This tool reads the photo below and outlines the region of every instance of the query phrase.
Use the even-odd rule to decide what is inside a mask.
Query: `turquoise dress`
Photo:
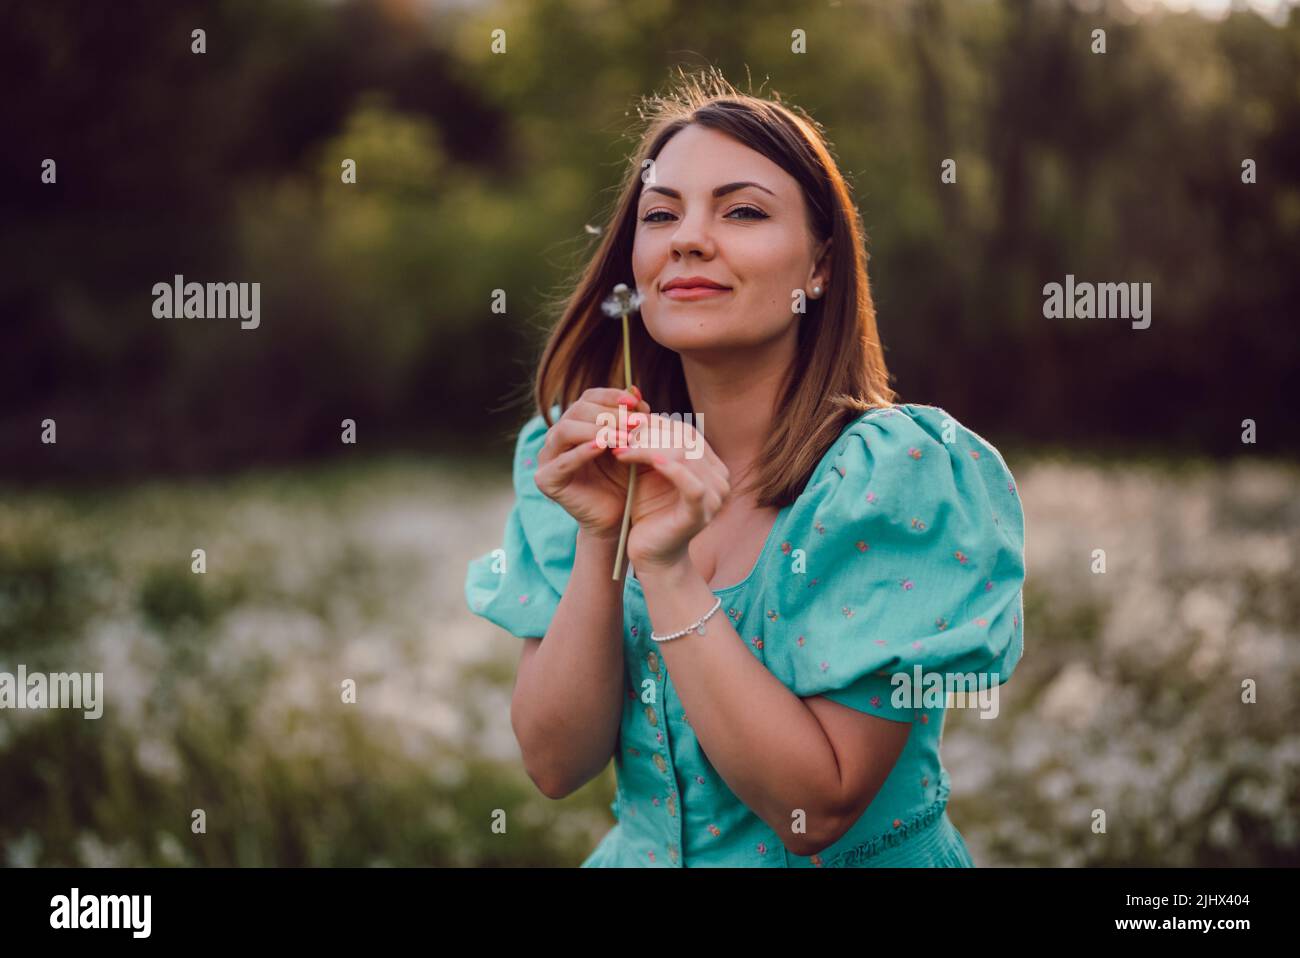
[[[965,843],[946,813],[950,782],[939,753],[946,708],[941,694],[914,698],[895,676],[940,674],[947,688],[956,688],[953,676],[973,673],[987,688],[1005,683],[1021,657],[1023,645],[1024,528],[1022,507],[1012,475],[997,449],[936,406],[906,404],[868,412],[848,425],[822,458],[798,499],[782,509],[754,568],[742,582],[714,592],[748,650],[798,697],[822,696],[853,709],[912,726],[905,748],[881,790],[848,832],[816,856],[789,853],[774,830],[740,801],[706,758],[657,648],[640,581],[628,574],[624,585],[625,703],[616,753],[615,824],[582,867],[827,867],[974,866]],[[516,501],[507,521],[502,549],[471,561],[464,590],[470,609],[518,637],[544,637],[571,572],[576,549],[577,522],[537,488],[533,475],[547,426],[538,414],[519,433],[513,470]],[[922,680],[918,694],[939,677]]]

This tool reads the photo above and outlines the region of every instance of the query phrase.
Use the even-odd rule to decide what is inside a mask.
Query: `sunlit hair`
[[[818,124],[800,109],[784,105],[774,91],[771,100],[738,92],[712,67],[696,76],[679,71],[669,95],[642,98],[637,114],[647,125],[631,158],[608,228],[601,230],[598,244],[558,309],[532,384],[532,402],[550,425],[553,404],[565,410],[590,386],[624,386],[621,324],[602,313],[601,303],[620,282],[635,290],[632,255],[644,161],[656,159],[670,139],[690,123],[721,132],[760,153],[791,175],[801,187],[815,245],[831,237],[829,287],[819,299],[810,298],[799,322],[796,355],[781,384],[770,434],[745,487],[756,491],[759,507],[785,507],[802,491],[819,461],[846,425],[867,410],[896,402],[879,339],[866,267],[865,234],[849,190]],[[679,355],[651,338],[638,312],[629,321],[633,378],[653,412],[693,413]]]

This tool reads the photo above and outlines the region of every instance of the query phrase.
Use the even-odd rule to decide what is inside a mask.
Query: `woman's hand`
[[[637,425],[637,411],[643,423],[649,411],[649,405],[638,396],[617,388],[589,388],[568,408],[548,431],[539,453],[535,482],[544,494],[561,505],[587,533],[603,538],[618,539],[626,499],[627,471],[621,470],[604,456],[609,438],[627,439],[608,425],[618,421],[619,405],[629,410],[629,429]]]
[[[639,466],[627,546],[628,557],[638,569],[668,567],[689,559],[688,544],[719,512],[731,493],[729,470],[693,425],[651,413],[647,423],[634,433],[631,446],[626,449],[614,448],[613,453],[618,463]],[[649,435],[658,436],[660,448],[649,448]],[[702,453],[693,459],[686,456],[689,447]]]

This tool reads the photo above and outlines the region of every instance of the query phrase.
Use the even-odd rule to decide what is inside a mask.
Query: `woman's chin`
[[[734,337],[722,333],[715,328],[710,328],[707,324],[702,327],[698,325],[692,328],[676,328],[654,337],[659,344],[678,353],[697,352],[732,348],[735,346]]]
[[[765,347],[789,334],[789,327],[769,330],[765,328],[745,328],[743,324],[718,316],[679,316],[667,318],[660,314],[654,321],[647,323],[647,329],[658,344],[677,353],[695,353],[748,351]]]

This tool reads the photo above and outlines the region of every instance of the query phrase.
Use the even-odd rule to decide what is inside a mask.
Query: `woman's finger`
[[[677,488],[683,502],[696,519],[711,520],[717,509],[712,507],[714,500],[721,498],[695,472],[678,457],[679,453],[674,450],[658,450],[637,446],[614,450],[615,457],[619,462],[632,463],[645,463],[653,467],[671,481]]]
[[[649,407],[644,400],[634,403],[621,402],[608,404],[594,402],[587,399],[579,399],[566,411],[566,415],[580,420],[599,424],[601,416],[618,416],[618,410],[621,405],[630,412],[634,411],[649,412]]]
[[[593,387],[587,389],[579,396],[579,400],[606,406],[616,406],[622,398],[625,404],[635,405],[639,400],[635,393],[628,390],[614,387]]]
[[[567,451],[557,456],[537,471],[536,475],[541,476],[544,483],[555,482],[556,486],[561,486],[586,463],[596,459],[605,452],[607,448],[598,437],[589,441],[578,443]],[[543,476],[543,469],[549,470]]]
[[[539,465],[545,465],[577,446],[587,444],[597,437],[597,426],[593,423],[588,423],[573,417],[562,417],[548,431],[537,457]]]
[[[648,405],[643,400],[635,405],[618,404],[613,406],[607,406],[585,400],[579,400],[572,405],[565,415],[581,422],[593,425],[597,430],[597,436],[603,436],[606,444],[610,446],[617,445],[625,427],[629,429],[645,422],[650,412]],[[620,414],[620,405],[627,411]]]
[[[702,432],[689,423],[679,420],[670,419],[665,414],[652,414],[649,433],[658,438],[660,447],[686,450],[690,447],[701,451],[699,455],[687,458],[695,462],[704,460],[729,479],[729,470],[713,450]]]

